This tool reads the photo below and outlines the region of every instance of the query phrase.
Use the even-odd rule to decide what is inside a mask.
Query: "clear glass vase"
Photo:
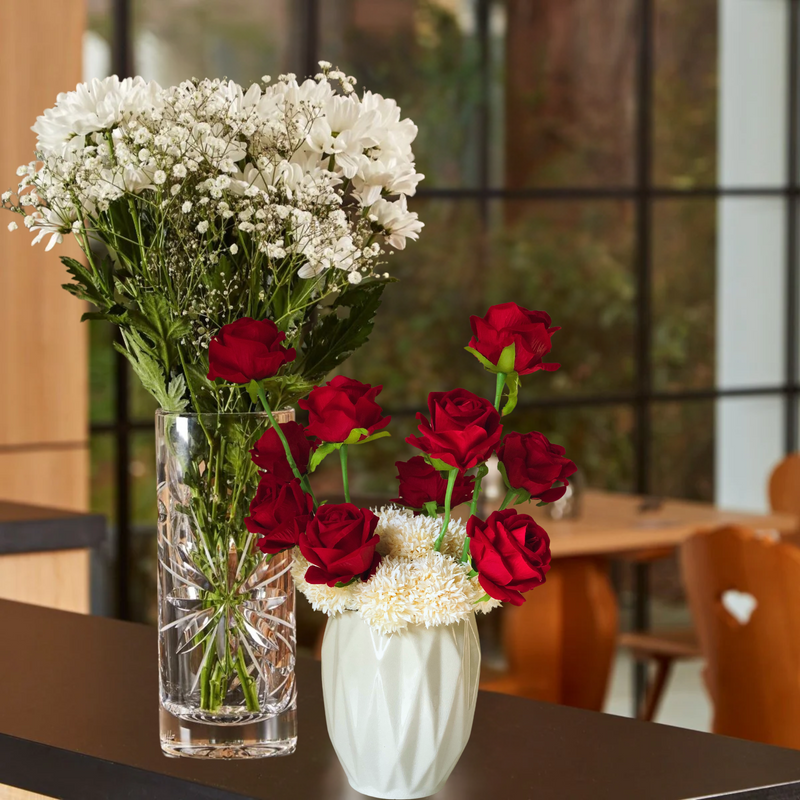
[[[157,458],[160,703],[160,732],[162,749],[167,755],[203,758],[252,758],[292,753],[296,747],[295,630],[294,597],[290,553],[267,557],[256,546],[256,536],[248,532],[243,521],[258,485],[258,472],[248,453],[269,424],[266,414],[177,414],[158,411],[156,417]],[[294,419],[294,410],[274,413],[278,424]]]

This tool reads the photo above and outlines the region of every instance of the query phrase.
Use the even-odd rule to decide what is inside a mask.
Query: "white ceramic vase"
[[[361,794],[394,800],[428,797],[442,788],[466,747],[471,731],[479,683],[480,659],[479,639],[474,616],[459,624],[429,628],[417,625],[390,636],[375,633],[356,612],[348,612],[329,619],[322,647],[322,678],[327,727],[331,740],[351,786]]]

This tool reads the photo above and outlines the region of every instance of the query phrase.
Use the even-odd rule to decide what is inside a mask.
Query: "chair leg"
[[[673,662],[672,657],[656,657],[656,673],[652,681],[649,685],[643,702],[639,709],[638,719],[646,721],[652,721],[655,716],[667,683]]]

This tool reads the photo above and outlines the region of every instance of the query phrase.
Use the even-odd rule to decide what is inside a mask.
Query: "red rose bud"
[[[313,503],[311,497],[303,492],[298,478],[287,483],[279,481],[273,474],[266,473],[262,476],[255,496],[250,505],[250,516],[244,520],[247,530],[260,536],[257,545],[264,553],[275,554],[291,548],[297,545],[300,535],[310,520],[313,513]]]
[[[379,518],[368,509],[361,509],[349,503],[334,505],[324,505],[319,508],[315,516],[300,536],[299,545],[302,554],[310,563],[304,578],[309,584],[326,584],[332,587],[339,583],[347,583],[360,576],[364,580],[372,576],[382,557],[375,551],[380,538],[375,532]]]
[[[575,464],[565,456],[565,449],[548,441],[544,435],[538,432],[523,434],[512,432],[507,435],[496,453],[505,470],[509,485],[513,488],[522,488],[529,492],[532,497],[548,503],[560,499],[565,493],[569,478],[577,469]],[[554,482],[562,481],[563,486],[553,487]]]
[[[467,522],[467,531],[474,568],[478,571],[478,582],[491,597],[520,606],[525,601],[522,594],[544,583],[551,559],[548,534],[529,515],[519,514],[512,509],[493,512],[485,522],[473,515]]]
[[[551,317],[544,312],[525,309],[514,303],[506,303],[491,307],[483,318],[472,316],[470,322],[473,333],[469,346],[493,366],[492,371],[506,373],[515,372],[521,375],[533,373],[538,370],[554,371],[559,368],[559,364],[542,362],[542,358],[551,350],[551,336],[561,328],[551,326]]]
[[[281,482],[288,482],[294,480],[294,475],[287,459],[283,445],[275,428],[269,427],[250,451],[251,459],[256,465],[273,475]],[[301,475],[307,473],[312,444],[305,435],[303,426],[296,422],[292,421],[281,424],[281,429],[288,442],[292,456]]]
[[[427,502],[435,502],[438,508],[445,505],[447,482],[434,467],[427,463],[423,457],[416,456],[405,462],[396,462],[399,484],[399,497],[392,501],[418,511],[422,510]],[[451,508],[471,500],[473,492],[473,479],[460,473],[455,482],[451,502]]]
[[[382,386],[373,387],[343,376],[337,376],[324,386],[314,388],[306,400],[299,400],[299,406],[309,412],[309,423],[306,429],[307,435],[316,437],[324,442],[337,443],[346,442],[355,429],[367,430],[367,434],[361,434],[358,439],[364,439],[387,426],[391,418],[382,416],[382,409],[375,401],[375,397],[382,391]]]
[[[417,414],[421,437],[407,437],[406,442],[428,454],[430,458],[439,460],[462,471],[472,468],[488,459],[499,442],[502,434],[502,427],[499,414],[490,402],[464,389],[457,389],[447,392],[433,392],[429,394],[428,403],[430,415],[430,421],[421,413]]]
[[[286,337],[271,320],[258,321],[245,317],[223,326],[218,333],[211,341],[209,347],[209,370],[207,376],[209,380],[220,378],[230,383],[239,384],[247,384],[253,380],[258,381],[275,376],[283,365],[294,360],[296,353],[294,349],[285,347],[281,344]]]

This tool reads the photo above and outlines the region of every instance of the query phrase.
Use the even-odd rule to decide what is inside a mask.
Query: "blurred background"
[[[394,256],[389,269],[399,282],[387,288],[372,339],[344,369],[347,375],[385,387],[380,399],[394,418],[393,437],[352,453],[358,492],[393,497],[394,461],[410,455],[404,442],[429,391],[461,386],[485,395],[494,383],[463,349],[470,336],[468,317],[506,300],[549,312],[558,326],[552,357],[562,369],[527,380],[514,421],[516,430],[541,430],[578,463],[583,483],[595,489],[692,500],[759,514],[768,510],[767,481],[772,466],[799,447],[800,357],[798,206],[798,0],[225,0],[87,0],[82,37],[82,78],[136,74],[169,85],[189,77],[228,77],[246,85],[266,74],[314,74],[321,58],[358,77],[360,86],[394,97],[420,128],[414,149],[425,180],[410,206],[426,224],[419,241]],[[110,545],[95,558],[93,610],[151,623],[155,616],[155,501],[153,403],[112,348],[113,330],[92,320],[89,329],[90,507],[110,520]],[[653,563],[650,588],[654,623],[689,620],[675,554]],[[611,564],[624,630],[635,610],[630,564]],[[613,678],[611,709],[628,710],[623,677]],[[688,706],[701,691],[698,666],[689,678]]]
[[[400,281],[388,288],[372,339],[345,368],[353,378],[385,385],[381,399],[396,420],[393,438],[353,453],[370,461],[353,469],[366,493],[392,492],[395,460],[406,455],[404,440],[429,391],[460,385],[484,394],[487,378],[463,349],[470,335],[468,316],[509,298],[549,312],[561,327],[552,356],[563,368],[527,382],[516,416],[517,429],[536,429],[565,446],[592,487],[713,501],[740,509],[766,509],[765,479],[770,465],[797,446],[798,357],[795,127],[788,98],[796,80],[796,52],[789,53],[789,0],[261,0],[89,0],[88,26],[84,38],[84,78],[127,72],[169,85],[187,77],[227,76],[245,85],[265,74],[312,74],[320,57],[335,63],[370,89],[394,97],[421,130],[414,148],[425,179],[412,205],[427,225],[419,241],[395,256],[389,269]],[[91,507],[107,515],[116,533],[116,556],[125,549],[127,614],[149,620],[154,612],[154,403],[112,350],[112,331],[102,323],[90,322]],[[655,588],[669,599],[680,590],[667,565],[657,571]]]

